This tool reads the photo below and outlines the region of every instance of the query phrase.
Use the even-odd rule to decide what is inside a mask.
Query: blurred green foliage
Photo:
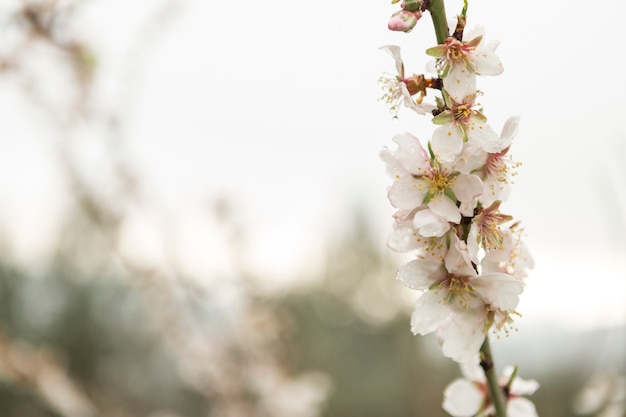
[[[48,352],[66,371],[100,410],[118,410],[104,415],[147,416],[159,410],[190,417],[211,415],[212,397],[193,388],[177,373],[176,360],[160,332],[161,323],[155,322],[154,306],[147,302],[141,286],[133,285],[124,274],[106,273],[80,277],[69,256],[58,256],[45,272],[36,276],[5,260],[0,265],[0,323],[5,357],[7,344],[27,346],[32,357],[39,357],[42,351]],[[443,388],[460,374],[455,364],[441,357],[433,337],[413,337],[408,330],[408,313],[405,308],[379,322],[368,320],[349,302],[351,294],[372,283],[384,271],[389,286],[399,285],[393,280],[393,266],[359,224],[351,234],[331,249],[329,266],[316,285],[258,300],[289,319],[287,329],[280,337],[294,373],[314,369],[325,373],[331,378],[332,388],[322,414],[327,417],[424,416],[446,416],[440,407]],[[571,405],[576,394],[586,382],[598,361],[593,355],[578,358],[567,367],[544,368],[540,375],[523,375],[540,380],[541,388],[533,397],[541,416],[574,417]],[[4,415],[18,417],[61,416],[23,376],[0,381],[0,406]],[[602,335],[598,334],[595,339],[600,345]],[[351,285],[338,285],[342,279]]]

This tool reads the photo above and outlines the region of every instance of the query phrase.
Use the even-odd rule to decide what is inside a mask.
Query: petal
[[[441,292],[427,291],[419,297],[415,304],[415,307],[411,317],[411,332],[416,335],[418,334],[423,335],[429,334],[441,326],[450,315],[451,311],[450,307],[442,301],[444,296]]]
[[[510,392],[515,395],[519,396],[526,395],[531,395],[539,388],[539,384],[536,380],[532,379],[527,380],[517,377],[513,381],[511,385]],[[503,375],[506,379],[507,383],[513,371],[514,367],[510,366],[504,370]]]
[[[457,102],[462,102],[466,95],[475,94],[477,89],[476,82],[476,75],[472,72],[463,64],[459,64],[453,65],[446,76],[443,80],[444,87],[448,94]]]
[[[463,379],[457,379],[447,386],[444,392],[444,398],[442,408],[454,417],[470,417],[476,415],[480,409],[484,400],[484,395],[474,383]]]
[[[392,178],[396,178],[410,174],[402,164],[392,154],[386,146],[379,153],[379,157],[385,162],[387,174]]]
[[[474,117],[473,117],[471,122],[467,129],[468,141],[475,143],[488,153],[497,153],[502,151],[505,147],[503,142],[494,130],[485,122],[483,122]]]
[[[507,413],[508,417],[538,417],[538,415],[534,404],[530,400],[520,397],[510,399],[507,405]]]
[[[427,209],[425,210],[421,210],[416,213],[413,220],[413,226],[418,230],[420,235],[426,237],[441,237],[449,230],[450,226],[447,221],[432,213],[433,212]]]
[[[517,134],[518,130],[520,117],[518,116],[510,116],[506,121],[504,125],[500,134],[500,137],[504,144],[506,145],[505,148],[511,145],[512,141]]]
[[[431,142],[431,147],[437,159],[443,163],[452,163],[462,151],[463,147],[463,137],[460,131],[453,122],[438,127],[433,133],[433,136]]]
[[[425,192],[421,191],[422,187],[420,181],[410,176],[405,176],[396,179],[389,190],[388,197],[393,206],[400,209],[412,210],[422,205],[425,196]]]
[[[411,225],[399,224],[395,224],[393,230],[390,234],[387,240],[387,246],[391,249],[397,252],[408,252],[418,248],[417,242],[415,236],[415,231]]]
[[[379,48],[389,53],[393,58],[395,62],[395,65],[397,73],[401,78],[404,78],[404,69],[403,62],[401,58],[400,47],[396,45],[386,45]]]
[[[424,103],[419,105],[412,97],[407,88],[405,83],[401,83],[400,87],[401,89],[404,100],[403,99],[403,104],[407,107],[413,110],[420,115],[424,115],[424,114],[432,112],[432,110],[436,109],[436,106]]]
[[[519,302],[519,296],[523,291],[524,287],[521,281],[509,275],[502,273],[492,273],[479,276],[472,281],[477,293],[479,294],[486,304],[501,310],[512,310],[516,308]]]
[[[478,197],[482,194],[484,189],[483,184],[481,180],[478,176],[474,175],[460,174],[456,178],[452,187],[453,190],[457,199],[464,202],[473,200],[473,199]]]
[[[478,353],[471,361],[465,362],[459,364],[462,374],[465,378],[471,381],[481,383],[486,382],[486,378],[483,370],[480,366],[480,356]]]
[[[392,140],[399,146],[393,155],[404,168],[408,172],[414,174],[424,174],[430,167],[428,154],[421,144],[418,138],[409,133],[404,133],[393,136]]]
[[[482,148],[473,143],[465,142],[462,153],[457,158],[455,162],[455,167],[457,171],[466,174],[483,167],[487,159],[488,155]]]
[[[444,355],[460,363],[469,361],[477,354],[485,338],[484,328],[486,320],[484,312],[479,308],[474,310],[464,310],[461,314],[452,314],[452,319],[447,322],[441,333],[441,347]]]
[[[488,207],[497,200],[502,201],[506,201],[510,195],[511,189],[511,184],[500,181],[493,175],[488,175],[483,181],[483,192],[479,199],[484,207]]]
[[[450,248],[446,257],[444,260],[446,269],[449,272],[457,275],[474,277],[476,276],[476,272],[471,264],[471,258],[466,244],[456,236],[454,236],[455,241],[451,243]]]
[[[478,236],[478,228],[475,223],[471,224],[467,240],[467,246],[469,254],[471,259],[474,263],[478,263],[478,256],[480,249],[480,242]],[[484,269],[482,272],[485,273]]]
[[[496,54],[495,51],[498,45],[498,41],[492,41],[487,44],[481,44],[474,52],[471,56],[471,62],[476,73],[480,75],[498,75],[502,73],[504,69],[500,59]]]
[[[414,289],[426,289],[435,283],[444,279],[446,273],[441,262],[421,259],[415,259],[400,267],[397,273],[396,278],[403,284],[409,288]]]
[[[461,215],[457,206],[446,196],[442,194],[438,194],[427,204],[431,211],[441,217],[447,221],[457,224],[461,221]]]

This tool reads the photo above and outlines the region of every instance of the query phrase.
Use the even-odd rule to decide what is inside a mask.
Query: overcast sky
[[[327,0],[300,4],[284,0],[226,2],[190,0],[168,11],[170,19],[149,51],[133,50],[132,43],[155,8],[153,1],[92,0],[84,9],[76,28],[97,47],[103,79],[118,79],[128,59],[135,54],[143,59],[131,84],[126,147],[134,166],[152,189],[157,203],[179,217],[189,256],[207,270],[219,266],[219,256],[206,257],[207,252],[219,253],[220,242],[198,225],[208,199],[229,196],[244,215],[255,244],[249,257],[265,272],[286,277],[309,255],[315,252],[345,224],[357,205],[365,210],[384,247],[393,211],[385,196],[390,181],[377,154],[397,132],[410,131],[425,142],[434,127],[405,110],[395,122],[378,98],[382,94],[376,82],[381,73],[395,69],[389,56],[377,48],[388,43],[401,45],[408,71],[422,73],[429,59],[423,51],[436,43],[428,14],[410,34],[390,33],[386,28],[387,18],[398,8],[386,1],[342,2]],[[496,0],[482,0],[469,2],[468,26],[483,25],[487,38],[501,41],[497,51],[506,69],[501,76],[479,79],[485,115],[497,132],[510,115],[521,115],[521,126],[510,153],[523,164],[509,200],[500,209],[523,222],[536,263],[519,308],[528,320],[552,320],[572,327],[626,323],[626,169],[622,159],[626,152],[625,104],[626,84],[621,68],[626,52],[621,43],[625,5],[617,0],[603,2],[604,10],[589,2],[566,0],[533,3]],[[29,118],[10,96],[0,90],[0,109],[7,126],[0,140],[0,189],[6,198],[1,205],[5,228],[21,235],[24,247],[37,246],[42,229],[32,230],[33,219],[54,218],[50,203],[56,190],[45,142],[29,124]],[[461,8],[462,1],[446,1],[450,17]],[[0,86],[10,92],[5,81]]]

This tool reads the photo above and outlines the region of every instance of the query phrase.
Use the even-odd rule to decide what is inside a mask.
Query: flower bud
[[[421,16],[421,12],[413,12],[405,10],[401,10],[394,13],[390,18],[388,22],[388,29],[393,31],[410,32],[414,27]]]

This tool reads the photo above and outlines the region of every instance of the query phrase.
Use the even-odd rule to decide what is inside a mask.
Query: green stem
[[[427,8],[431,15],[438,44],[444,44],[445,39],[449,37],[449,32],[448,28],[446,15],[445,11],[444,0],[431,0]]]
[[[480,349],[481,355],[481,366],[483,369],[486,377],[491,399],[496,411],[496,417],[507,417],[506,408],[506,404],[504,396],[498,382],[496,370],[493,363],[493,360],[488,336],[487,335]]]

